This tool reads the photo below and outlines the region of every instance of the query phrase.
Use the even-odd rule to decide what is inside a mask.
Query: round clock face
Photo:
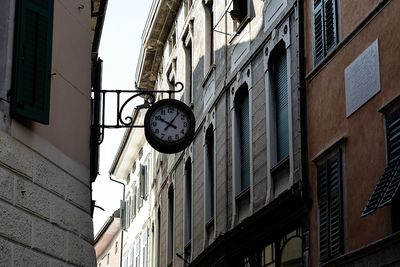
[[[153,104],[146,113],[144,122],[146,139],[153,148],[163,153],[176,153],[186,148],[192,142],[194,134],[195,122],[194,116],[190,108],[182,102],[174,99],[164,99]]]

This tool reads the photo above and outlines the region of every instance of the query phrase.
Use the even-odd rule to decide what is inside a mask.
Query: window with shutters
[[[190,156],[186,161],[184,171],[185,178],[185,182],[184,186],[185,188],[184,215],[184,245],[187,246],[191,243],[192,235],[191,229],[192,223],[192,164]]]
[[[250,156],[250,119],[249,98],[248,87],[246,83],[236,92],[234,101],[235,109],[235,115],[236,127],[235,131],[237,143],[235,154],[235,160],[234,164],[239,166],[238,176],[236,181],[237,185],[237,193],[241,193],[250,187],[250,163],[251,165]]]
[[[168,222],[167,242],[167,261],[168,265],[172,264],[174,256],[174,250],[173,248],[174,244],[173,240],[174,232],[174,224],[173,226],[174,220],[174,190],[172,185],[171,185],[168,190],[168,219],[167,224]]]
[[[140,208],[143,204],[143,200],[147,200],[148,190],[148,183],[147,170],[147,166],[140,164],[139,182],[140,190],[140,198],[141,200],[139,202]]]
[[[213,1],[209,1],[209,3],[205,5],[204,10],[205,8],[205,32],[204,30],[205,36],[205,59],[204,61],[205,65],[204,67],[205,75],[207,75],[209,71],[210,71],[214,64],[214,12]]]
[[[214,153],[214,131],[212,123],[207,129],[205,135],[204,154],[205,152],[205,186],[206,194],[205,196],[206,208],[205,212],[206,216],[206,224],[211,224],[214,218],[214,208],[215,192],[214,194],[215,183],[214,166],[215,168]]]
[[[317,165],[317,185],[318,207],[318,220],[319,242],[319,256],[320,262],[325,262],[333,257],[334,257],[343,253],[343,222],[342,174],[341,149],[339,149],[325,161]]]
[[[388,156],[387,154],[388,163],[373,192],[361,216],[366,216],[372,213],[381,207],[391,204],[392,216],[392,228],[394,232],[400,230],[400,219],[399,215],[400,203],[400,129],[400,108],[386,114],[386,120],[387,148]]]
[[[21,0],[17,1],[15,31],[13,75],[12,102],[11,108],[12,114],[45,124],[49,124],[50,94],[51,65],[52,51],[52,35],[53,19],[53,0],[44,0],[40,1],[34,0]]]
[[[315,65],[319,63],[336,45],[338,40],[337,33],[337,15],[336,0],[313,0],[313,14],[314,36],[314,63]]]
[[[289,108],[288,93],[287,56],[285,47],[282,41],[273,51],[269,59],[269,66],[271,81],[271,96],[269,106],[270,104],[271,118],[270,116],[271,139],[276,141],[272,144],[271,151],[272,164],[275,165],[288,158],[289,154]]]

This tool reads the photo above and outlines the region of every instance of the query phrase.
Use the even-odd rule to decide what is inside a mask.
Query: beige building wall
[[[91,78],[91,0],[76,1],[54,0],[53,36],[50,117],[49,126],[25,120],[10,118],[8,99],[12,87],[11,80],[12,70],[13,36],[16,0],[6,0],[2,2],[0,36],[1,53],[0,62],[0,87],[2,119],[0,125],[0,266],[66,266],[95,266],[95,253],[92,245],[93,235],[91,212],[91,188],[89,174],[90,102]]]

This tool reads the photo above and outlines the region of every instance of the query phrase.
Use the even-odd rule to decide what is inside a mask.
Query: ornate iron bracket
[[[168,94],[169,98],[172,98],[173,94],[181,92],[184,88],[183,84],[181,82],[177,82],[174,88],[181,87],[176,90],[151,90],[143,88],[137,88],[134,90],[112,90],[92,89],[92,131],[95,133],[98,146],[104,141],[104,129],[109,128],[109,129],[128,128],[141,128],[145,125],[135,125],[135,111],[126,116],[122,115],[127,112],[126,109],[137,97],[141,97],[144,99],[144,103],[140,105],[136,105],[135,110],[139,111],[140,109],[149,108],[154,103],[156,98],[155,95],[159,93],[164,94]],[[106,104],[110,98],[114,98],[116,100],[116,104],[112,112],[116,113],[117,117],[114,123],[106,123],[106,112],[108,112]]]

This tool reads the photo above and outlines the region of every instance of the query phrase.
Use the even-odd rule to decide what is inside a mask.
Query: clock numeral
[[[179,135],[177,133],[175,136],[176,141],[177,140],[179,139]]]
[[[168,113],[173,113],[174,112],[174,108],[168,108]]]
[[[185,120],[185,116],[183,115],[181,115],[181,120]]]
[[[163,132],[161,135],[162,140],[165,136],[165,134]]]
[[[165,115],[166,113],[166,111],[165,110],[161,110],[160,114],[161,112],[161,115]]]
[[[172,136],[168,136],[168,141],[172,141]]]
[[[154,118],[157,120],[161,120],[161,116],[159,115],[158,115]]]
[[[180,131],[183,135],[185,133],[184,129],[183,129]]]
[[[184,127],[187,127],[188,125],[187,121],[186,123],[185,121],[183,124]]]
[[[155,126],[153,127],[157,126],[157,122],[152,122],[152,126]]]
[[[159,129],[155,129],[155,133],[158,134],[159,133]]]

